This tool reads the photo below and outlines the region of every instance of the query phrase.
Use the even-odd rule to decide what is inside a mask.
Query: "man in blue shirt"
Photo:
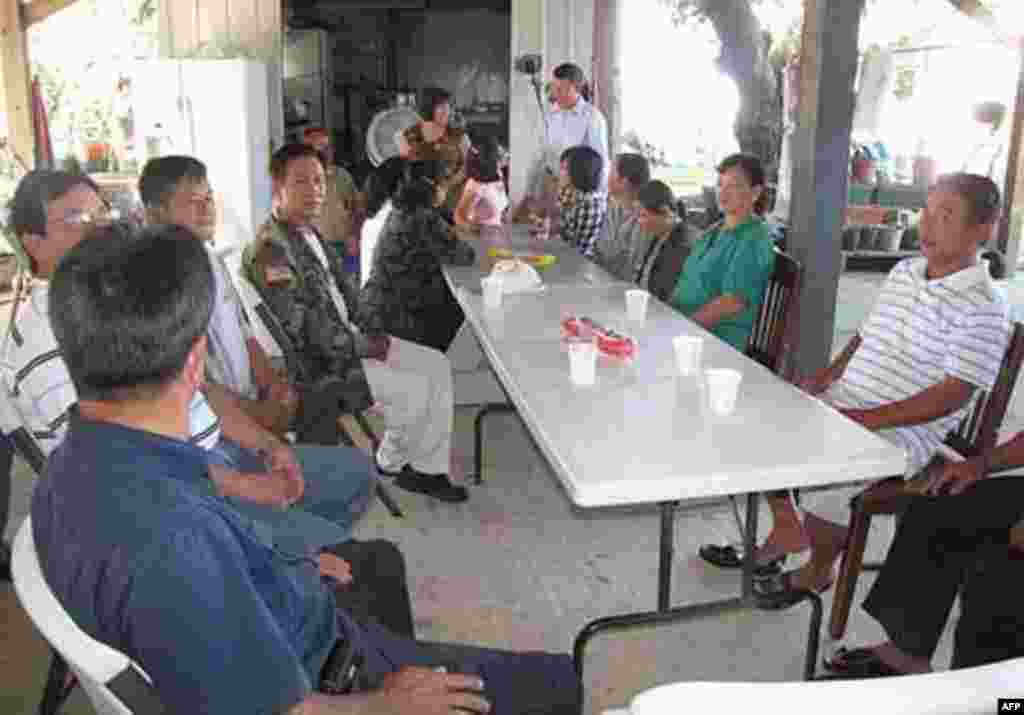
[[[207,328],[214,294],[213,272],[200,242],[174,239],[172,227],[153,227],[134,240],[86,239],[64,257],[51,282],[50,301],[54,331],[80,398],[64,442],[54,453],[33,497],[32,514],[35,543],[45,577],[61,603],[85,632],[128,655],[149,674],[158,697],[174,713],[317,713],[352,712],[449,713],[579,713],[581,688],[568,655],[514,653],[420,643],[394,635],[372,621],[359,624],[337,605],[329,581],[310,559],[286,557],[259,539],[224,500],[193,488],[208,475],[205,453],[188,442],[188,405],[203,379]]]

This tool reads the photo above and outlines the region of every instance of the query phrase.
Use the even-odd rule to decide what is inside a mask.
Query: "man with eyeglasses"
[[[322,557],[327,568],[351,575],[349,560],[371,549],[378,560],[387,559],[386,572],[401,578],[401,555],[389,544],[370,542],[359,554],[337,547],[350,541],[352,523],[367,510],[377,475],[370,460],[355,450],[330,449],[334,468],[344,461],[344,479],[335,479],[324,458],[314,465],[296,456],[290,446],[252,423],[228,396],[218,400],[218,413],[210,407],[206,396],[219,398],[227,392],[207,386],[193,394],[189,411],[191,443],[208,450],[210,481],[203,489],[227,498],[247,520],[264,543],[295,554],[333,552]],[[44,454],[48,456],[63,440],[69,415],[78,398],[53,334],[48,307],[49,281],[62,257],[98,226],[110,223],[111,216],[90,177],[49,170],[35,170],[26,175],[19,184],[11,204],[12,247],[35,281],[23,301],[16,300],[9,329],[0,348],[0,376],[5,394]],[[389,604],[387,613],[398,613],[399,630],[411,631],[411,616],[404,602],[396,608]],[[383,611],[372,614],[390,620]],[[223,426],[217,414],[225,416]]]
[[[49,323],[47,300],[48,281],[62,256],[81,241],[87,230],[95,225],[109,223],[111,216],[94,181],[86,176],[46,170],[35,170],[26,175],[19,184],[10,206],[10,222],[14,239],[9,242],[22,269],[34,279],[26,295],[18,291],[12,311],[12,318],[0,349],[0,378],[16,409],[44,453],[48,454],[60,442],[66,420],[66,410],[75,400],[74,391],[61,359]]]
[[[61,256],[79,242],[87,228],[110,221],[110,211],[101,197],[97,185],[86,176],[72,176],[58,172],[36,171],[25,177],[18,188],[25,187],[12,203],[10,220],[18,239],[9,242],[21,268],[44,280],[48,280]],[[57,408],[64,396],[60,383],[70,384],[56,350],[56,342],[49,330],[46,314],[46,290],[44,285],[38,284],[30,290],[25,306],[13,305],[11,315],[30,314],[41,319],[47,334],[37,342],[32,334],[26,339],[13,320],[0,346],[0,377],[9,396],[23,383],[42,387],[31,399],[25,392],[18,390],[15,407],[23,417],[25,425],[42,445],[55,446],[58,440],[47,439],[63,426],[65,407]],[[0,476],[4,483],[0,491],[0,535],[8,518],[13,445],[4,437],[0,447]],[[9,559],[6,546],[0,543],[0,576],[9,577]],[[54,240],[47,242],[42,240],[49,234]]]

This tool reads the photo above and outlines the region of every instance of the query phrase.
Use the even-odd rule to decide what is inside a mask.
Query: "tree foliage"
[[[713,4],[716,0],[660,0],[663,4],[672,8],[673,12],[673,21],[678,24],[683,24],[694,21],[705,22],[709,19],[706,10],[707,6]],[[772,6],[780,9],[792,4],[793,0],[749,0],[749,4],[753,8],[764,6]]]
[[[783,7],[787,0],[659,0],[662,4],[671,7],[675,23],[707,22],[712,25],[720,41],[720,50],[717,62],[719,69],[736,83],[740,100],[740,104],[733,127],[740,148],[761,158],[772,175],[777,169],[781,150],[782,128],[782,103],[780,70],[771,63],[772,36],[765,28],[754,8],[765,6]]]
[[[798,53],[801,30],[799,18],[802,13],[802,0],[659,0],[660,4],[671,8],[673,23],[710,23],[722,45],[717,66],[737,83],[741,103],[734,130],[741,149],[758,155],[772,168],[778,160],[782,135],[781,70],[788,58]],[[1004,0],[943,0],[954,8],[985,26],[997,36],[1005,37],[996,21],[994,12]],[[914,74],[912,65],[900,64],[897,68],[895,95],[905,100],[913,92]],[[767,28],[760,16],[767,11],[789,20],[783,27]],[[867,6],[878,4],[880,0],[867,0]],[[899,0],[917,5],[922,0]]]

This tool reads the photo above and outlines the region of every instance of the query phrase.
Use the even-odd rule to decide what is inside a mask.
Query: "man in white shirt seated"
[[[216,199],[204,164],[191,156],[170,155],[151,160],[144,166],[139,183],[139,193],[144,206],[147,224],[177,224],[187,227],[203,242],[210,256],[217,283],[217,298],[209,332],[210,348],[207,369],[213,381],[229,389],[247,414],[268,430],[279,433],[288,432],[299,405],[298,395],[286,378],[273,368],[265,351],[257,340],[223,261],[213,248],[217,225]]]
[[[987,264],[978,260],[978,248],[992,236],[1000,212],[999,190],[991,180],[980,175],[958,173],[941,176],[931,189],[921,223],[921,257],[904,260],[893,268],[872,311],[853,340],[828,368],[803,381],[803,388],[827,401],[843,414],[904,449],[908,455],[907,476],[919,473],[931,460],[949,433],[956,429],[979,394],[993,389],[1009,338],[1008,306],[990,282]],[[770,554],[799,549],[802,538],[811,549],[811,560],[804,567],[782,575],[778,606],[795,603],[797,590],[825,591],[832,583],[834,564],[845,548],[850,500],[860,487],[802,492],[803,532],[788,500],[771,499],[775,527],[758,555],[760,561]]]
[[[329,448],[322,454],[301,446],[298,451],[248,418],[226,390],[209,382],[202,391],[197,391],[190,406],[191,442],[208,449],[212,482],[206,488],[227,498],[248,518],[264,540],[292,552],[305,552],[349,540],[353,522],[367,510],[377,475],[366,456],[354,449]],[[24,302],[14,306],[12,323],[0,351],[0,379],[30,432],[46,456],[63,440],[69,412],[77,397],[51,328],[47,305],[48,281],[62,256],[81,241],[89,228],[109,222],[109,213],[94,182],[86,176],[37,169],[21,180],[12,201],[11,221],[15,240],[10,242],[36,280]],[[216,405],[217,413],[210,409],[207,398]]]

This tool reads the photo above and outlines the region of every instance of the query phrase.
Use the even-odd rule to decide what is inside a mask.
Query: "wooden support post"
[[[6,136],[12,147],[30,166],[34,165],[34,134],[33,129],[30,72],[25,24],[21,15],[20,0],[0,0],[0,111],[6,121],[6,126],[0,125],[0,136]]]
[[[621,130],[621,68],[622,46],[622,10],[623,0],[609,0],[594,3],[593,74],[597,88],[597,105],[604,115],[607,122],[610,156],[614,157],[618,150],[619,138]]]
[[[1019,259],[1021,244],[1020,229],[1014,234],[1012,230],[1014,226],[1013,213],[1015,209],[1024,212],[1024,151],[1021,146],[1024,141],[1024,45],[1019,49],[1020,59],[1020,67],[1015,106],[1012,116],[1012,127],[1003,197],[1005,209],[998,230],[998,247],[1006,256],[1008,277],[1014,275]]]
[[[831,353],[838,283],[841,269],[840,237],[847,200],[850,161],[849,150],[854,104],[853,86],[857,69],[859,27],[865,0],[806,0],[800,64],[801,89],[799,119],[793,139],[793,178],[791,216],[788,237],[788,249],[806,268],[801,304],[801,321],[797,357],[798,370],[806,375],[827,365]]]

